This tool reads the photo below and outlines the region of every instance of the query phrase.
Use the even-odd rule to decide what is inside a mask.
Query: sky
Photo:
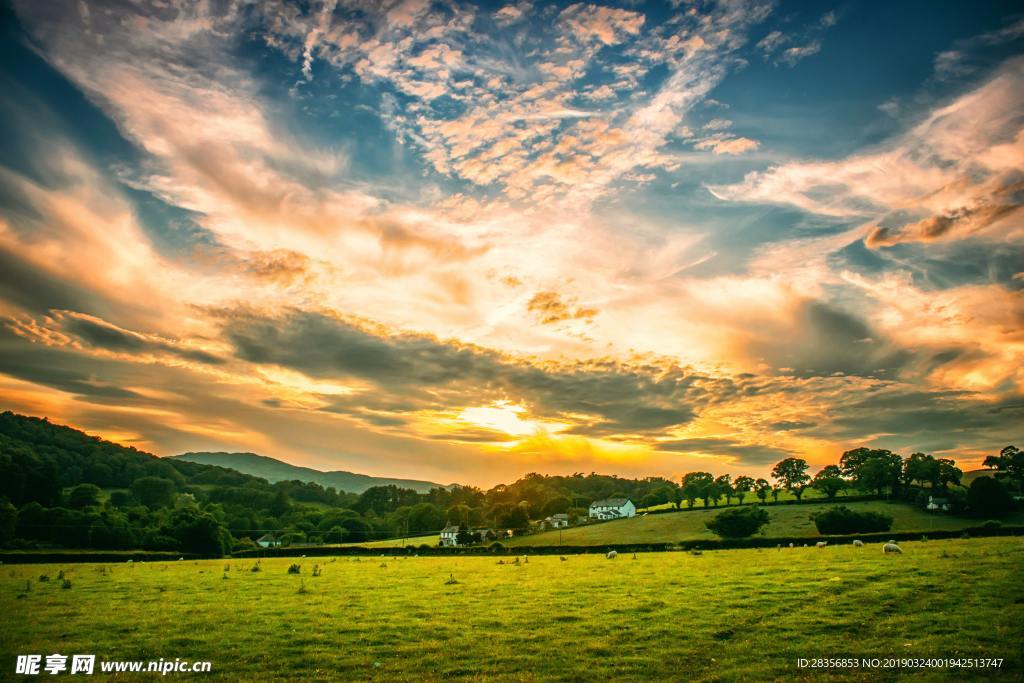
[[[252,451],[310,467],[488,486],[534,472],[676,477],[690,470],[762,476],[784,457],[805,457],[814,471],[858,445],[956,458],[965,470],[1024,436],[1024,15],[1016,2],[726,2],[473,3],[450,0],[349,1],[13,0],[0,15],[0,408],[41,416],[161,455],[200,450]]]

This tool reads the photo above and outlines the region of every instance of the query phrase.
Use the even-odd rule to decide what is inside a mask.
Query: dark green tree
[[[967,495],[967,503],[973,515],[984,517],[1003,517],[1014,510],[1014,500],[1003,484],[995,478],[986,476],[979,476],[971,482]]]
[[[754,487],[755,493],[762,503],[766,502],[767,498],[772,492],[772,486],[765,478],[758,478],[755,482]]]
[[[97,506],[100,504],[101,489],[93,484],[79,484],[71,489],[68,493],[67,498],[67,507],[74,509],[80,509]]]
[[[831,501],[835,499],[838,493],[847,488],[847,483],[837,465],[828,465],[816,474],[811,485],[815,488],[820,491]]]
[[[862,447],[845,452],[841,457],[839,465],[843,475],[851,479],[855,487],[863,491],[875,491],[880,498],[884,495],[885,488],[889,487],[894,494],[898,491],[903,473],[903,463],[901,457],[889,451],[882,449],[870,449]]]
[[[745,496],[754,489],[755,484],[755,480],[748,476],[742,475],[737,477],[733,483],[733,487],[735,494],[742,506]]]
[[[731,475],[725,474],[716,478],[714,483],[715,491],[715,502],[717,506],[719,496],[724,496],[726,500],[726,505],[730,505],[734,490]]]
[[[783,460],[776,464],[772,471],[772,477],[800,501],[804,490],[811,480],[807,472],[809,466],[805,459],[791,457]]]
[[[700,498],[704,503],[704,507],[709,507],[714,485],[714,477],[711,473],[705,472],[691,472],[684,475],[682,479],[682,491],[683,495],[687,501],[688,506],[692,508],[695,500]]]
[[[131,484],[130,489],[135,498],[143,505],[152,509],[169,506],[173,502],[175,493],[175,483],[168,479],[157,477],[145,476],[134,480]]]

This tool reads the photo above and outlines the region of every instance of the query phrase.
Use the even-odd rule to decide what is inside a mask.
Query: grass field
[[[338,547],[351,547],[355,546],[359,547],[380,548],[398,548],[406,546],[418,546],[424,544],[434,547],[438,545],[440,538],[439,534],[433,534],[431,535],[389,539],[374,541],[369,541],[358,543],[343,543]]]
[[[101,659],[184,659],[213,661],[213,673],[194,676],[195,680],[434,680],[444,678],[503,680],[759,680],[821,677],[795,668],[798,657],[1004,657],[1003,669],[920,674],[925,679],[1021,679],[1020,645],[1024,640],[1024,538],[906,542],[903,555],[882,555],[879,546],[715,551],[702,554],[654,553],[608,560],[601,556],[534,556],[525,565],[499,564],[494,557],[320,558],[321,576],[313,577],[311,559],[265,559],[255,574],[252,561],[221,560],[105,565],[25,565],[0,567],[0,607],[5,615],[0,641],[6,671],[13,671],[15,654],[92,653]],[[879,679],[879,670],[841,671],[843,678]],[[65,591],[54,578],[61,569],[73,584]],[[302,562],[301,575],[286,573],[292,561]]]
[[[682,540],[717,539],[704,525],[723,509],[706,509],[644,516],[587,525],[517,537],[506,542],[512,545],[540,546],[547,545],[608,545],[634,543],[677,542]],[[905,503],[874,501],[843,503],[852,509],[878,511],[893,516],[894,522],[891,530],[895,532],[914,531],[926,532],[941,529],[958,529],[979,525],[983,520],[928,513]],[[831,503],[768,506],[770,522],[763,530],[763,537],[813,537],[819,535],[809,516],[813,512],[831,507]],[[1024,512],[1001,520],[1006,524],[1024,523]]]

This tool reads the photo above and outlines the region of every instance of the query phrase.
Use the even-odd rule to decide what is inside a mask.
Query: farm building
[[[589,508],[589,518],[594,519],[604,520],[631,517],[635,516],[636,510],[635,505],[627,498],[611,498],[592,502]]]
[[[458,545],[458,539],[459,527],[455,525],[449,525],[440,531],[440,540],[439,545],[442,547],[454,547]]]
[[[564,513],[559,513],[545,518],[544,522],[547,527],[555,529],[560,528],[565,528],[569,526],[569,516]]]
[[[947,498],[944,498],[929,496],[929,501],[925,509],[932,511],[938,510],[947,511],[950,509]]]
[[[471,529],[468,530],[469,538],[464,537],[460,539],[460,527],[453,525],[448,525],[441,531],[439,545],[442,547],[453,547],[481,542],[493,541],[498,538],[499,534],[492,529],[485,528]]]
[[[267,533],[256,540],[257,545],[263,548],[274,547],[280,546],[281,544],[280,540],[275,535]]]

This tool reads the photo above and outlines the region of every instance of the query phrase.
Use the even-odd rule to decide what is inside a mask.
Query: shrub
[[[500,542],[496,541],[489,545],[489,550],[494,553],[502,552],[505,550],[505,546]]]
[[[72,582],[68,579],[66,578],[62,580],[61,584],[61,588],[64,589],[68,589],[72,588]]]
[[[759,506],[744,506],[726,510],[711,520],[705,523],[708,529],[723,538],[744,538],[756,534],[769,520],[768,512]]]
[[[288,569],[288,574],[299,574],[301,571],[301,565],[292,563]]]
[[[997,520],[987,520],[981,525],[983,529],[997,529],[1002,527],[1002,523]]]
[[[814,522],[819,533],[841,535],[859,533],[881,532],[890,530],[893,520],[891,516],[872,511],[858,512],[850,509],[845,506],[836,506],[824,511],[815,513],[810,516]]]

